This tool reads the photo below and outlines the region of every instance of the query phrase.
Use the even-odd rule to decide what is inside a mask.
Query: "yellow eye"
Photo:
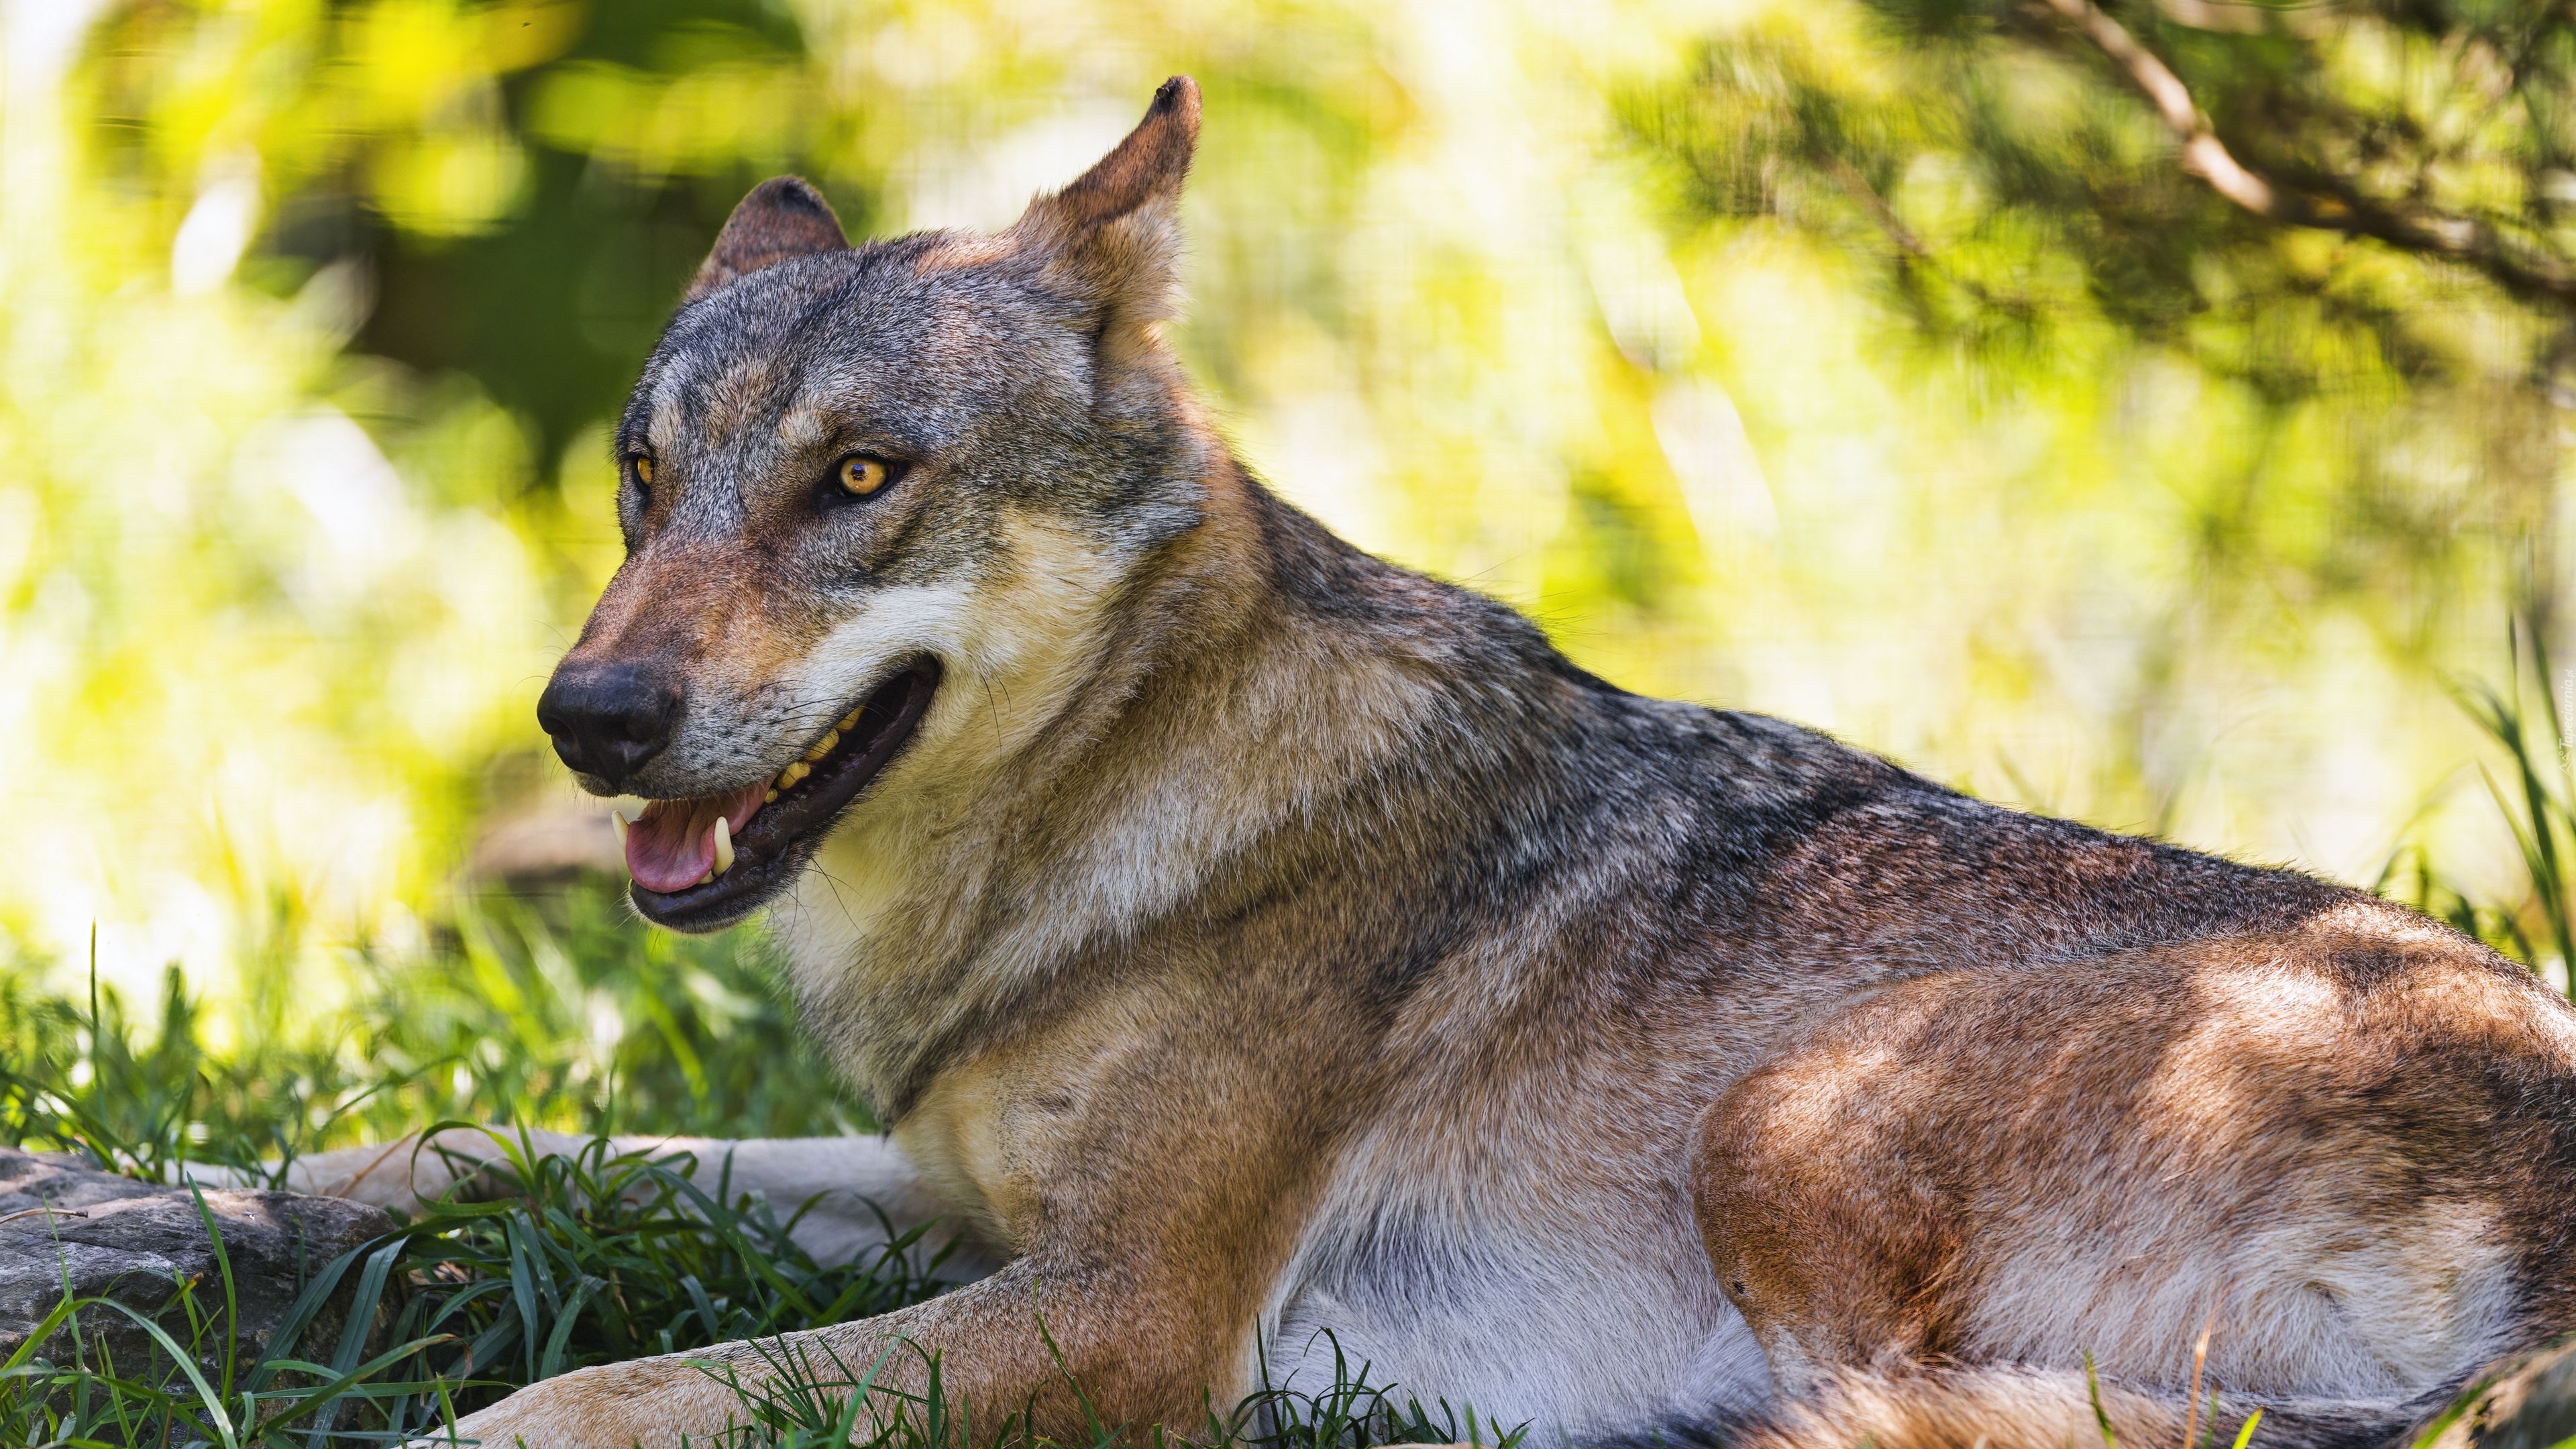
[[[885,460],[864,455],[855,455],[845,459],[839,464],[837,477],[841,487],[850,494],[864,496],[874,493],[890,481],[891,473]]]
[[[647,456],[638,455],[632,461],[632,467],[636,478],[639,483],[649,486],[653,480],[653,461]]]

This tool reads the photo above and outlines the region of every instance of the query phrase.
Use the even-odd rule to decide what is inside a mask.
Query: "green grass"
[[[347,1010],[289,1027],[284,1009],[265,1012],[256,968],[237,1050],[211,1045],[213,1023],[173,972],[145,1011],[95,981],[77,998],[42,991],[36,962],[0,974],[0,1142],[74,1153],[102,1166],[160,1180],[178,1160],[280,1169],[297,1154],[448,1121],[751,1137],[870,1130],[873,1122],[799,1042],[749,935],[696,940],[645,931],[623,911],[614,882],[590,881],[535,896],[471,900],[425,956],[355,961],[360,988]],[[279,1363],[225,1366],[194,1381],[182,1367],[231,1343],[224,1297],[189,1285],[161,1318],[171,1349],[149,1365],[110,1364],[74,1332],[19,1355],[0,1379],[0,1443],[310,1444],[385,1441],[572,1367],[838,1322],[915,1302],[934,1287],[897,1244],[847,1265],[815,1264],[763,1204],[699,1190],[670,1162],[611,1156],[604,1141],[573,1157],[512,1155],[520,1192],[501,1202],[440,1204],[316,1275],[311,1300],[344,1286],[378,1331],[325,1344],[282,1341]]]
[[[2564,971],[2576,960],[2576,759],[2553,687],[2558,677],[2537,608],[2519,614],[2509,631],[2510,666],[2502,685],[2473,679],[2456,686],[2455,699],[2496,749],[2497,763],[2480,765],[2481,780],[2496,808],[2498,820],[2514,841],[2523,879],[2517,900],[2481,901],[2450,879],[2420,845],[2394,856],[2374,888],[2474,936],[2529,967],[2551,962]],[[2576,994],[2576,970],[2567,975],[2571,994]]]
[[[245,998],[222,1025],[237,1047],[210,1046],[211,1023],[172,970],[159,997],[138,1009],[110,989],[70,998],[33,984],[67,975],[56,963],[23,960],[0,972],[0,1141],[84,1152],[108,1165],[154,1177],[176,1159],[249,1166],[349,1142],[390,1138],[442,1119],[613,1132],[684,1132],[723,1137],[788,1136],[875,1130],[872,1118],[798,1036],[753,935],[740,931],[703,939],[647,930],[626,911],[618,883],[591,879],[528,895],[491,895],[465,900],[426,953],[403,958],[362,951],[349,965],[357,996],[347,1008],[316,1021],[291,1009],[299,976],[295,963],[255,959],[244,966]]]
[[[518,1386],[590,1364],[814,1327],[889,1310],[928,1296],[936,1285],[907,1259],[908,1237],[844,1265],[822,1266],[801,1251],[765,1205],[696,1188],[680,1163],[614,1155],[597,1143],[573,1156],[512,1154],[518,1192],[507,1200],[433,1205],[388,1234],[318,1268],[274,1341],[278,1358],[259,1364],[229,1364],[229,1297],[202,1283],[184,1286],[174,1310],[160,1315],[169,1350],[145,1365],[114,1365],[67,1331],[39,1357],[25,1349],[0,1380],[0,1443],[204,1443],[225,1445],[385,1441],[482,1406]],[[354,1295],[347,1328],[329,1342],[306,1341],[300,1331],[326,1296],[343,1287]]]

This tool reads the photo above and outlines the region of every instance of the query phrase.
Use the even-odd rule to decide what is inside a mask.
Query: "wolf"
[[[650,800],[623,831],[635,911],[672,930],[709,931],[764,910],[804,1023],[891,1128],[890,1139],[738,1145],[736,1181],[873,1198],[894,1226],[945,1216],[992,1270],[919,1306],[810,1333],[565,1373],[466,1418],[466,1437],[539,1449],[620,1449],[721,1435],[784,1363],[837,1363],[918,1392],[927,1355],[976,1421],[1071,1439],[1091,1424],[1185,1432],[1259,1382],[1321,1386],[1336,1360],[1547,1442],[2056,1446],[2100,1431],[2152,1443],[2263,1407],[2269,1444],[2383,1443],[2489,1362],[2576,1324],[2576,1011],[2522,968],[2423,916],[2356,890],[1980,803],[1793,723],[1631,694],[1576,667],[1511,608],[1361,553],[1263,487],[1214,427],[1166,342],[1200,95],[1176,77],[1114,151],[997,235],[936,231],[854,246],[808,184],[772,179],[739,203],[647,362],[615,433],[626,558],[541,697],[539,721],[583,787]],[[379,1152],[308,1160],[304,1183],[356,1192],[436,1192]]]

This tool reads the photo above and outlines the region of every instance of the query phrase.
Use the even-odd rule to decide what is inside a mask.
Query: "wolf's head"
[[[993,238],[936,232],[851,248],[824,200],[792,177],[764,182],[733,213],[642,374],[616,433],[625,560],[541,698],[539,720],[585,788],[652,801],[624,833],[636,907],[657,923],[704,930],[738,919],[791,884],[825,834],[871,790],[901,788],[906,776],[972,767],[957,741],[972,728],[982,755],[1045,726],[1049,692],[1071,688],[1081,638],[1125,577],[1199,516],[1208,451],[1157,329],[1174,300],[1175,202],[1195,144],[1200,103],[1193,83],[1177,77],[1160,88],[1142,124],[1092,170]]]

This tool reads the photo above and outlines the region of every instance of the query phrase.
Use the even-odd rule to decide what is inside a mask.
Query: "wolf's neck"
[[[1432,867],[1419,854],[1466,835],[1498,769],[1534,798],[1556,795],[1584,699],[1601,686],[1568,667],[1516,613],[1363,555],[1260,488],[1224,458],[1197,528],[1083,611],[1098,626],[975,704],[1015,737],[1004,764],[946,794],[933,779],[873,806],[833,839],[793,899],[771,916],[814,1029],[848,1070],[894,1111],[956,1041],[991,1035],[1063,973],[1118,960],[1158,934],[1224,911],[1218,897],[1296,889],[1314,860],[1385,850],[1409,853],[1388,878]],[[1072,562],[1026,570],[1061,583]]]

